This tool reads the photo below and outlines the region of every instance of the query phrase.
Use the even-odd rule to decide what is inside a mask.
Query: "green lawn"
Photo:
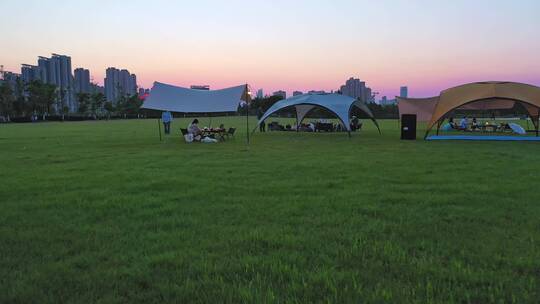
[[[540,291],[540,142],[450,142],[400,141],[397,121],[382,121],[382,137],[369,121],[365,129],[349,138],[346,133],[334,134],[282,133],[254,134],[250,148],[246,148],[243,118],[214,118],[213,122],[241,128],[235,139],[221,144],[184,144],[176,134],[159,141],[156,120],[0,125],[0,303],[222,303],[538,303]],[[173,125],[175,132],[188,121],[176,120]]]

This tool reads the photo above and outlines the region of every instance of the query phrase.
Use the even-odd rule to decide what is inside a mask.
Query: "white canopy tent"
[[[155,110],[188,113],[208,113],[231,112],[236,112],[240,103],[250,101],[249,97],[248,86],[244,85],[218,90],[201,90],[191,89],[155,82],[149,95],[144,102],[142,108]]]
[[[337,94],[302,94],[277,102],[267,110],[258,122],[258,126],[271,115],[287,107],[295,107],[297,115],[297,125],[300,125],[303,120],[310,111],[316,107],[324,108],[334,114],[341,122],[343,126],[347,131],[351,132],[350,123],[350,112],[354,106],[365,112],[374,123],[380,132],[379,126],[372,113],[369,109],[366,104],[354,98],[348,96]]]
[[[190,89],[157,82],[155,82],[148,97],[144,101],[142,108],[163,111],[186,113],[212,113],[235,112],[238,110],[239,106],[243,104],[247,105],[251,100],[248,84],[217,90],[204,90]],[[249,128],[248,111],[246,111],[246,135],[247,141],[249,144]],[[160,124],[158,118],[158,124],[160,139],[161,140],[161,133]]]

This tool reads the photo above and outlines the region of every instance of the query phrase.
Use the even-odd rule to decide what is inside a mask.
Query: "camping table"
[[[497,129],[497,125],[493,125],[489,124],[487,125],[482,125],[480,126],[482,131],[485,132],[495,132]]]
[[[226,140],[225,139],[226,130],[224,129],[202,129],[201,132],[203,137],[207,136],[209,137],[213,136],[222,141]]]

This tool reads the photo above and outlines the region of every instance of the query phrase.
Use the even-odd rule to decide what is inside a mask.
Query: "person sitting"
[[[460,124],[459,129],[462,130],[467,130],[468,124],[468,119],[466,115],[465,118],[464,116],[460,122]]]
[[[449,119],[449,124],[452,129],[458,129],[455,122],[454,123],[454,119],[455,118],[451,117]]]
[[[358,117],[354,116],[353,116],[350,124],[351,130],[354,131],[360,130],[362,126],[362,124],[359,120]]]
[[[476,118],[475,116],[472,120],[472,130],[478,130],[479,128],[479,126]]]
[[[199,141],[201,140],[202,134],[202,130],[198,127],[198,123],[199,123],[198,119],[194,119],[190,125],[188,127],[188,134],[190,134],[192,135],[194,140]]]

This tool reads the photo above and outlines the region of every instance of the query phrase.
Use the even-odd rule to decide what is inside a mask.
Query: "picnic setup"
[[[366,104],[355,98],[333,93],[307,93],[279,101],[271,106],[262,116],[257,123],[257,127],[265,123],[265,120],[286,108],[294,108],[296,115],[296,123],[283,125],[276,121],[269,123],[267,128],[271,131],[324,132],[345,132],[350,133],[361,129],[362,125],[358,117],[351,115],[352,109],[357,109],[364,113],[375,125],[380,135],[380,128],[373,114]],[[206,90],[190,89],[162,83],[155,82],[150,94],[146,99],[142,107],[151,110],[163,111],[162,120],[166,134],[169,134],[170,123],[174,113],[193,115],[199,114],[204,115],[237,112],[239,108],[246,106],[251,100],[248,84],[219,90]],[[209,126],[199,127],[199,120],[195,119],[185,128],[180,128],[180,134],[187,143],[195,142],[212,143],[222,142],[234,136],[237,127],[226,128],[222,125],[216,128],[211,126],[211,115],[209,122]],[[308,114],[317,108],[326,110],[332,117],[337,119],[339,123],[334,123],[327,119],[321,119],[307,123],[302,123]],[[246,115],[247,142],[249,142],[249,119]],[[161,139],[161,123],[158,118],[158,131]]]
[[[380,133],[380,128],[373,114],[366,104],[355,98],[343,95],[332,93],[309,93],[296,96],[279,101],[270,107],[259,120],[257,124],[258,126],[262,124],[275,113],[288,108],[294,108],[296,116],[296,125],[283,127],[276,122],[269,123],[269,130],[281,131],[329,132],[341,131],[350,133],[361,128],[360,122],[356,116],[351,116],[351,111],[356,107],[371,119]],[[334,124],[327,119],[322,119],[308,123],[302,123],[308,114],[316,108],[322,108],[338,119],[338,123]]]
[[[277,101],[259,115],[255,128],[249,132],[249,105],[252,99],[248,84],[217,90],[191,89],[155,82],[151,92],[143,104],[143,108],[163,111],[161,122],[158,120],[159,135],[161,140],[161,123],[165,127],[165,134],[169,134],[173,113],[182,114],[186,117],[195,117],[200,115],[209,119],[208,124],[201,127],[197,117],[185,128],[180,128],[178,134],[187,142],[218,143],[233,138],[237,128],[221,124],[217,127],[212,126],[212,117],[225,113],[238,113],[239,109],[246,108],[246,141],[257,130],[322,133],[341,132],[351,133],[362,129],[363,124],[356,115],[360,115],[371,120],[380,134],[379,124],[368,105],[358,99],[337,93],[310,93],[298,95]],[[532,85],[513,82],[489,81],[466,84],[444,90],[438,96],[426,98],[414,98],[396,97],[399,111],[401,117],[413,117],[413,125],[405,126],[402,118],[402,132],[416,133],[417,122],[426,124],[424,140],[456,140],[539,141],[540,88]],[[283,111],[288,111],[288,118],[294,117],[294,123],[277,119]]]
[[[459,140],[540,141],[539,133],[540,93],[540,88],[532,85],[513,82],[490,81],[466,84],[442,91],[439,96],[427,98],[405,98],[397,97],[400,115],[414,115],[419,122],[427,123],[424,139],[429,140]],[[435,135],[429,135],[435,129]],[[525,123],[526,130],[521,122]]]
[[[216,115],[222,113],[237,112],[239,107],[243,105],[248,104],[251,99],[249,89],[247,84],[218,90],[208,90],[190,89],[157,82],[155,82],[148,97],[143,104],[143,108],[160,111],[194,115],[200,114],[209,115],[209,126],[199,127],[199,120],[195,119],[185,128],[180,128],[180,134],[185,141],[189,143],[194,142],[215,143],[224,141],[234,136],[236,128],[227,128],[223,125],[216,127],[211,127],[212,119],[212,114]],[[158,126],[161,139],[161,124],[158,118]],[[170,121],[165,121],[164,116],[162,116],[165,128]],[[169,114],[166,119],[172,119],[172,114]]]

